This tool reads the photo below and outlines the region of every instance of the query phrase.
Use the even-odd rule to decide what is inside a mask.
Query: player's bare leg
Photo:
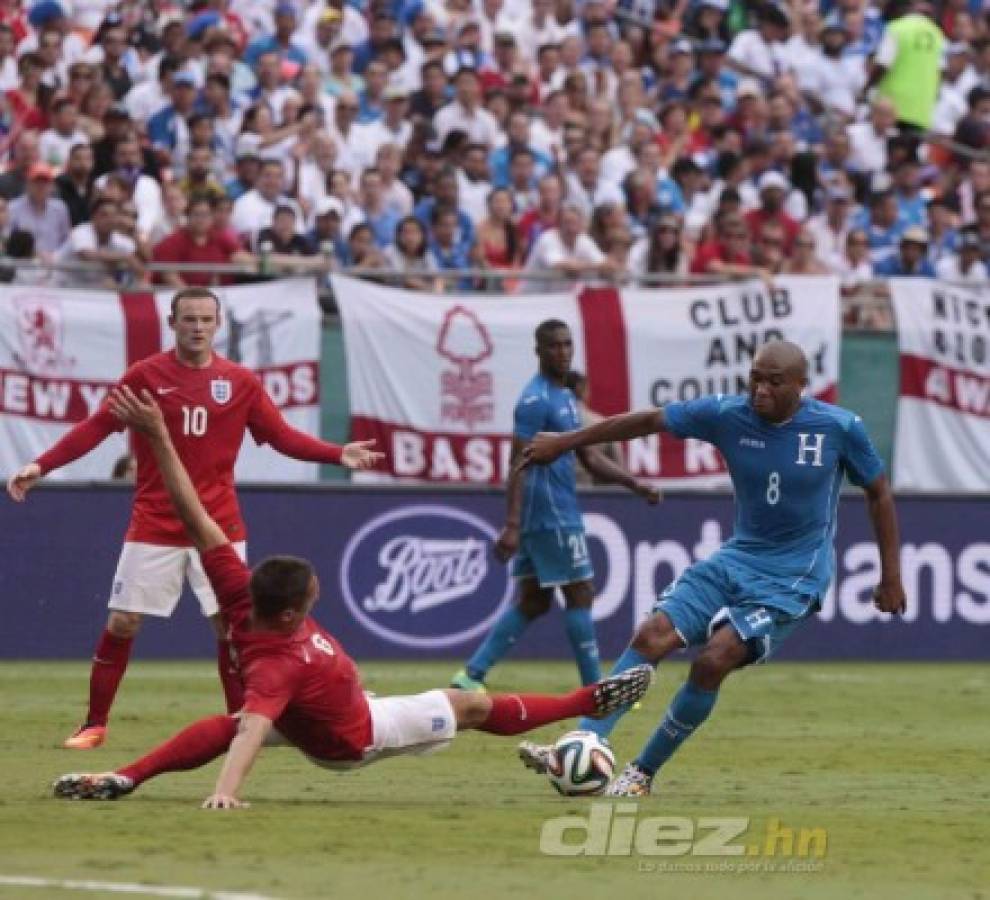
[[[485,690],[484,679],[490,669],[509,651],[532,621],[543,615],[550,609],[553,598],[553,590],[541,588],[536,578],[528,577],[518,580],[518,598],[515,604],[503,613],[481,645],[467,662],[464,669],[456,673],[451,680],[451,687],[480,693]]]
[[[707,718],[714,706],[718,691],[722,683],[731,672],[747,664],[752,659],[752,651],[731,626],[725,625],[715,632],[692,664],[687,681],[674,698],[661,724],[639,754],[610,785],[606,792],[609,797],[641,797],[650,794],[656,772]]]
[[[685,645],[666,615],[661,612],[653,615],[638,626],[629,647],[620,657],[613,668],[613,676],[641,665],[655,666],[665,657]],[[553,745],[524,741],[518,747],[519,758],[525,766],[538,774],[546,774],[552,761]],[[589,717],[579,724],[579,729],[595,731],[604,741],[631,704],[626,704],[604,718],[596,719]]]
[[[87,715],[83,725],[62,743],[65,749],[93,749],[102,745],[106,741],[109,712],[127,667],[134,639],[141,626],[141,617],[139,613],[111,610],[106,627],[97,645],[92,661]]]

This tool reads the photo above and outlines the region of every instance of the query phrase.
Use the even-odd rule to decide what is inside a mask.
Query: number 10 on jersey
[[[202,436],[206,433],[208,421],[208,412],[205,406],[182,406],[183,424],[182,430],[184,435]]]

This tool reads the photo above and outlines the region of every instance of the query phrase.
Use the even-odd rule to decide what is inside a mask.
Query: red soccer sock
[[[226,640],[218,640],[218,670],[226,703],[227,714],[232,714],[240,710],[244,701],[244,693],[243,684],[240,673],[233,660],[231,642]]]
[[[203,766],[227,751],[237,731],[238,720],[231,716],[214,716],[197,721],[134,763],[117,770],[117,774],[131,778],[136,785],[165,772],[188,770]]]
[[[98,643],[92,662],[89,699],[89,707],[86,720],[87,725],[105,726],[117,691],[127,667],[134,638],[123,638],[113,635],[109,630],[105,630]]]
[[[564,695],[522,694],[497,694],[491,696],[492,708],[488,717],[482,725],[478,726],[479,730],[498,735],[516,735],[564,719],[595,713],[594,692],[596,685],[590,685]]]

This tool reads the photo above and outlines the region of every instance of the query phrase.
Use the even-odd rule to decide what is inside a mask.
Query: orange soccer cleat
[[[100,746],[105,742],[108,730],[106,726],[88,725],[83,725],[77,731],[64,741],[63,746],[66,749],[83,750],[94,749]]]

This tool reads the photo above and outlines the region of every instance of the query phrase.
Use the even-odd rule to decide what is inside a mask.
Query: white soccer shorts
[[[205,573],[198,553],[196,549],[134,542],[124,542],[114,577],[109,604],[109,609],[161,617],[171,617],[178,603],[186,578],[199,602],[204,616],[213,616],[219,612],[216,597]],[[232,545],[242,560],[246,560],[246,542],[237,542]]]
[[[456,715],[444,690],[436,689],[415,695],[368,698],[372,722],[373,741],[361,760],[349,761],[332,761],[310,758],[316,765],[331,769],[353,769],[390,757],[410,755],[424,755],[440,751],[449,746],[457,732]]]

